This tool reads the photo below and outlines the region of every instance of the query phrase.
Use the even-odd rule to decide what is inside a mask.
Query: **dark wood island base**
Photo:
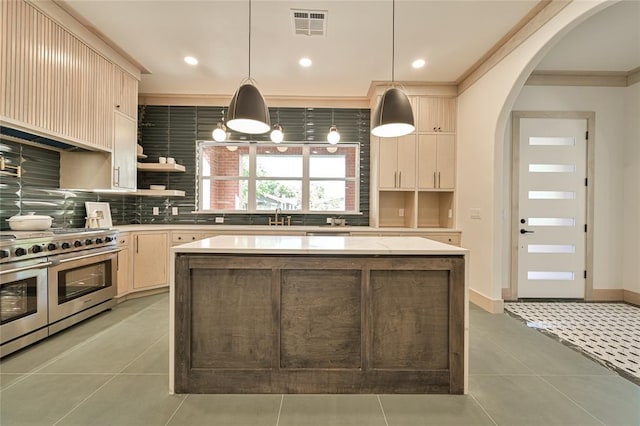
[[[464,255],[372,255],[209,254],[176,252],[175,283],[174,389],[176,393],[440,393],[463,394],[465,385],[465,275]]]

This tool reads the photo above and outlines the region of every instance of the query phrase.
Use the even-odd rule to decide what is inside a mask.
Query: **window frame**
[[[298,214],[325,214],[330,215],[353,214],[360,214],[360,142],[342,142],[336,147],[353,147],[355,152],[355,172],[353,177],[338,178],[332,177],[310,178],[310,160],[313,148],[325,148],[337,146],[324,143],[288,142],[286,143],[233,141],[217,142],[209,140],[197,140],[196,145],[196,213],[229,214],[270,214],[271,210],[258,210],[256,194],[257,190],[257,182],[261,180],[274,180],[278,181],[289,180],[302,182],[302,210],[286,210],[287,213]],[[249,147],[249,176],[244,176],[202,176],[201,163],[203,149],[210,146],[223,147],[230,146]],[[276,152],[272,155],[278,155],[277,147],[302,147],[303,169],[302,178],[282,177],[270,177],[266,178],[257,176],[257,147],[264,148],[272,148]],[[201,193],[205,179],[211,181],[246,181],[248,186],[247,210],[203,209]],[[354,210],[310,210],[310,183],[321,181],[346,182],[353,182],[354,188],[355,206]],[[349,204],[345,198],[345,205]]]

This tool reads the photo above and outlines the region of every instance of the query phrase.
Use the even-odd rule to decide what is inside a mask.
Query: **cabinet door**
[[[456,114],[456,99],[451,97],[422,96],[419,100],[419,113],[418,130],[421,132],[455,132]]]
[[[437,172],[436,168],[437,160],[437,135],[428,135],[420,134],[418,142],[418,187],[421,189],[432,189],[437,187]]]
[[[117,296],[123,295],[129,292],[130,286],[131,275],[130,262],[130,251],[128,247],[124,247],[118,254],[117,287]]]
[[[397,138],[397,151],[398,173],[398,187],[402,189],[415,189],[416,181],[416,134],[411,134]]]
[[[137,124],[135,120],[117,111],[114,114],[114,137],[112,157],[113,165],[113,187],[124,189],[135,189],[137,177],[136,170],[137,128]]]
[[[139,289],[149,287],[164,285],[168,284],[167,273],[167,264],[168,242],[167,233],[158,233],[150,234],[139,233],[134,235],[134,247],[133,262],[134,276],[133,289]]]
[[[393,189],[397,187],[397,167],[398,161],[397,142],[397,138],[378,138],[379,142],[379,189]]]
[[[446,134],[437,135],[437,161],[438,183],[438,187],[442,189],[453,189],[455,185],[455,140],[454,135]]]

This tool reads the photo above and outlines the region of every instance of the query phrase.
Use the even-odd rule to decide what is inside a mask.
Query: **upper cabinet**
[[[416,169],[415,159],[416,139],[415,134],[412,134],[397,138],[379,138],[379,189],[389,190],[392,189],[415,189]]]
[[[418,132],[455,132],[456,126],[456,98],[452,97],[430,96],[420,96],[418,99],[418,124],[417,128]]]
[[[455,170],[455,145],[454,135],[450,134],[420,134],[418,137],[418,163],[420,166],[418,176],[418,189],[453,189],[455,182],[454,170]]]
[[[0,1],[0,84],[4,85],[0,102],[0,118],[5,126],[55,139],[83,148],[110,152],[113,147],[114,110],[119,110],[130,117],[136,118],[138,78],[124,70],[41,10],[39,6],[58,7],[47,3],[34,3],[19,1]]]

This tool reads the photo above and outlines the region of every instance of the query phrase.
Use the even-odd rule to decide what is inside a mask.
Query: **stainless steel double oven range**
[[[0,231],[0,357],[4,356],[114,306],[117,286],[117,231],[108,229],[54,229],[47,231]]]

